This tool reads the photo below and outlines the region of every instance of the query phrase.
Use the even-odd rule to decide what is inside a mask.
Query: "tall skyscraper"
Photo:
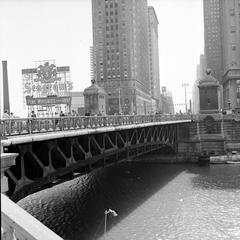
[[[203,1],[204,13],[204,38],[205,54],[208,68],[211,68],[212,72],[212,75],[220,81],[221,81],[223,75],[222,62],[221,34],[220,9],[220,0],[205,0]]]
[[[222,85],[223,91],[222,108],[226,109],[230,108],[240,112],[240,0],[204,0],[204,14],[205,54],[207,63],[207,67],[212,69],[213,76],[217,78]]]
[[[153,7],[149,5],[148,10],[148,14],[149,34],[149,72],[150,88],[150,92],[151,96],[156,103],[156,109],[153,109],[152,113],[153,112],[160,111],[160,102],[159,104],[160,98],[160,89],[159,68],[159,60],[158,39],[158,21],[157,16]],[[154,106],[154,104],[151,105]]]
[[[128,113],[145,114],[151,111],[151,101],[149,75],[149,60],[148,37],[148,11],[147,0],[92,0],[93,34],[93,46],[96,64],[94,76],[97,84],[105,89],[108,95],[108,102],[107,113],[112,114],[121,112]]]
[[[226,109],[230,108],[240,113],[240,0],[221,0],[221,15],[222,37],[222,48],[223,70],[223,77],[222,81],[223,91],[223,108]]]

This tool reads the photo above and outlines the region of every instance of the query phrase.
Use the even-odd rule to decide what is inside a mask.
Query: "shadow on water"
[[[99,169],[92,173],[55,187],[54,189],[45,190],[27,197],[19,202],[20,205],[54,231],[65,239],[78,240],[98,239],[103,234],[104,226],[104,210],[110,208],[118,212],[118,217],[112,217],[108,214],[108,230],[129,215],[133,211],[163,187],[170,181],[183,171],[187,169],[185,165],[177,165],[133,163],[122,163],[102,169]]]
[[[240,190],[240,165],[236,164],[210,164],[212,165],[199,167],[195,166],[191,166],[187,168],[189,173],[192,173],[197,175],[193,177],[192,181],[193,187],[197,188],[208,189],[229,190],[227,189],[234,190],[232,189]]]

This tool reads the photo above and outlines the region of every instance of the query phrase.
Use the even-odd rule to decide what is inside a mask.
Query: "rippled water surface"
[[[153,240],[178,239],[182,240],[223,239],[240,239],[240,165],[212,165],[205,167],[201,167],[194,165],[176,165],[129,163],[125,163],[98,170],[88,175],[83,176],[29,196],[17,203],[66,240],[104,239],[103,233],[104,229],[104,210],[110,208],[118,212],[118,217],[108,215],[106,239],[129,240]]]

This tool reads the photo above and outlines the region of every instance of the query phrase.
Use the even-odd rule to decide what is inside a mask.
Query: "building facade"
[[[222,64],[222,58],[221,35],[221,23],[220,19],[221,17],[220,4],[220,0],[203,0],[204,18],[204,42],[205,50],[204,48],[206,58],[207,68],[210,68],[212,71],[212,75],[220,81],[221,81],[223,75]]]
[[[199,90],[198,86],[201,79],[203,79],[206,73],[206,59],[204,54],[200,55],[200,61],[198,65],[197,64],[196,75],[196,79],[193,86],[192,91],[192,113],[194,114],[198,114],[200,109],[199,94]]]
[[[231,109],[235,111],[240,113],[240,0],[221,0],[221,14],[222,36],[222,47],[223,69],[223,77],[222,81],[223,91],[223,109]]]
[[[158,21],[157,16],[153,7],[149,5],[148,10],[148,21],[149,41],[149,73],[150,89],[150,93],[153,100],[152,101],[152,111],[153,113],[157,111],[158,113],[160,110],[160,88],[159,67],[159,59],[158,38]],[[156,106],[154,110],[154,102]]]
[[[240,112],[240,0],[204,0],[204,23],[205,45],[205,53],[208,68],[212,69],[212,75],[219,80],[222,86],[222,108],[226,110],[230,108],[235,111]]]
[[[161,94],[161,98],[162,108],[161,113],[166,114],[174,114],[174,106],[173,102],[172,93],[171,91],[168,91],[166,87],[164,87],[160,88],[162,89]]]
[[[107,114],[121,113],[130,114],[146,114],[151,112],[151,100],[149,74],[148,23],[148,11],[147,0],[92,0],[93,36],[93,51],[95,61],[94,72],[96,83],[106,91],[108,99]]]
[[[84,97],[83,92],[77,91],[72,91],[70,94],[72,100],[71,103],[71,110],[75,112],[76,114],[80,115],[80,116],[85,114],[84,103]]]

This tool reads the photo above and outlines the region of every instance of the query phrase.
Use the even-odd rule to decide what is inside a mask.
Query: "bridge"
[[[28,118],[4,119],[0,121],[1,139],[1,189],[15,202],[29,194],[63,181],[68,180],[97,168],[124,161],[136,160],[146,153],[155,152],[162,148],[166,148],[178,155],[178,159],[192,160],[203,152],[210,154],[222,154],[232,150],[240,151],[240,115],[202,114],[200,115],[132,116],[83,117],[43,118],[30,119]],[[18,239],[39,239],[46,235],[48,239],[62,239],[47,228],[7,198],[1,193],[2,206],[3,230],[2,235],[3,239],[14,239],[13,235]],[[13,215],[11,209],[17,214]]]
[[[219,155],[234,150],[240,150],[240,115],[223,115],[219,113],[217,114],[183,115],[176,115],[112,116],[77,117],[45,118],[24,118],[2,119],[0,123],[1,135],[1,145],[2,149],[5,154],[15,154],[15,165],[13,159],[8,160],[9,167],[5,167],[4,173],[5,177],[9,184],[9,189],[7,193],[12,200],[16,201],[47,186],[67,180],[88,172],[94,169],[123,161],[137,160],[143,155],[152,152],[156,152],[160,149],[164,148],[173,153],[177,156],[176,161],[195,161],[202,152],[214,155]]]
[[[2,146],[5,153],[17,153],[16,163],[4,172],[9,182],[8,196],[15,201],[54,183],[68,179],[90,171],[95,168],[101,167],[123,161],[128,161],[141,155],[166,147],[170,148],[173,152],[177,152],[178,144],[178,129],[181,124],[185,124],[192,121],[192,115],[156,115],[152,116],[118,116],[76,117],[21,119],[23,118],[5,119],[1,120]]]

